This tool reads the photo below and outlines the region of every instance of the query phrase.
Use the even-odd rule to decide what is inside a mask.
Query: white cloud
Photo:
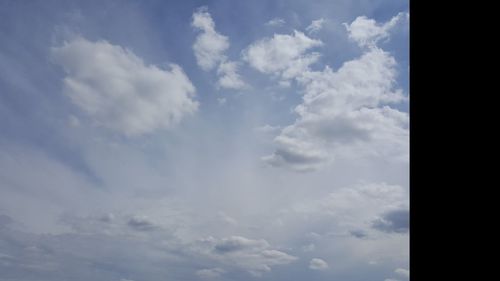
[[[228,49],[230,45],[228,37],[220,34],[215,29],[215,24],[211,16],[206,7],[201,7],[193,15],[192,26],[197,29],[202,31],[196,38],[193,48],[198,65],[205,71],[209,71],[217,67],[217,74],[219,78],[216,84],[220,87],[230,89],[243,89],[247,86],[238,73],[238,63],[233,61],[228,60],[224,53]]]
[[[152,132],[157,129],[172,127],[187,115],[194,113],[198,107],[198,102],[192,99],[196,89],[179,65],[170,64],[170,70],[164,70],[152,65],[147,65],[137,56],[129,50],[103,41],[92,42],[80,37],[52,49],[52,54],[55,62],[63,66],[66,73],[64,80],[64,93],[70,97],[71,101],[91,117],[97,125],[122,133],[128,136],[137,136]]]
[[[221,276],[221,274],[225,273],[225,270],[224,270],[220,268],[211,268],[209,269],[204,269],[196,271],[196,275],[203,279],[213,279],[217,278]]]
[[[203,8],[193,14],[192,26],[202,31],[197,37],[193,46],[194,53],[198,64],[203,70],[207,71],[212,69],[220,62],[224,60],[224,53],[229,47],[229,41],[227,37],[216,32],[215,28],[215,24],[207,10]]]
[[[362,47],[373,47],[378,41],[389,37],[389,32],[396,26],[401,23],[406,23],[409,19],[409,13],[400,13],[384,24],[378,24],[375,20],[367,18],[366,16],[357,17],[351,24],[343,23],[349,33],[349,38],[358,43]]]
[[[284,213],[292,217],[298,216],[307,218],[310,217],[327,221],[331,224],[341,224],[336,226],[336,231],[348,233],[352,235],[351,231],[359,231],[370,227],[368,223],[375,215],[381,213],[408,205],[408,195],[406,191],[403,187],[396,185],[391,185],[384,183],[361,183],[353,186],[341,188],[335,191],[325,195],[320,199],[309,201],[305,201],[295,205]]]
[[[316,53],[305,54],[306,51],[314,47],[324,45],[321,41],[309,38],[301,32],[294,30],[293,35],[280,34],[276,34],[271,38],[265,38],[253,43],[243,51],[243,59],[249,63],[252,67],[263,73],[269,74],[280,75],[285,79],[289,79],[294,77],[306,69],[311,64],[315,62],[320,56]]]
[[[394,271],[394,272],[402,276],[409,278],[410,274],[410,271],[408,269],[398,268]]]
[[[310,34],[316,33],[321,30],[325,21],[322,17],[321,19],[315,20],[312,21],[310,25],[306,28],[306,31]]]
[[[284,19],[279,18],[275,18],[271,20],[266,23],[265,25],[275,27],[284,25],[286,23]]]
[[[390,159],[408,161],[408,114],[392,108],[387,105],[405,100],[401,90],[394,90],[396,74],[396,62],[388,53],[376,48],[372,48],[359,58],[346,62],[335,72],[327,66],[322,72],[306,71],[296,78],[304,88],[303,102],[296,107],[295,111],[299,116],[295,123],[284,128],[281,133],[275,139],[276,151],[263,159],[274,166],[283,166],[299,171],[307,171],[317,169],[328,163],[336,156],[343,157],[380,156]]]
[[[324,270],[328,268],[329,267],[328,263],[327,263],[323,260],[318,258],[314,258],[310,261],[309,266],[309,268],[313,270]]]
[[[238,72],[238,63],[233,61],[224,61],[219,64],[217,71],[217,73],[219,76],[218,85],[223,88],[232,89],[242,89],[247,87],[246,83],[242,79]]]

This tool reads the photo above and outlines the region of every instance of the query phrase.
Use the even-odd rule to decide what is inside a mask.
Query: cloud
[[[217,74],[219,75],[218,85],[223,88],[232,89],[243,89],[247,87],[246,83],[242,79],[238,73],[238,69],[239,63],[232,61],[224,61],[220,63],[220,64],[217,70]]]
[[[357,17],[351,24],[343,23],[349,34],[349,38],[357,43],[360,47],[374,47],[377,42],[383,39],[388,38],[391,30],[392,29],[399,24],[403,23],[407,23],[409,19],[409,13],[400,13],[384,24],[378,24],[375,20],[367,18],[366,16]]]
[[[315,53],[305,54],[306,51],[314,47],[322,46],[324,44],[321,41],[309,38],[301,32],[294,30],[293,34],[289,35],[285,34],[276,34],[271,38],[264,38],[253,43],[243,51],[243,58],[250,66],[263,73],[268,74],[280,75],[284,79],[290,79],[301,73],[311,64],[318,60],[319,54]]]
[[[225,270],[224,270],[220,268],[211,268],[209,269],[204,269],[196,271],[196,275],[203,279],[213,279],[217,278],[221,276],[221,274],[225,273]]]
[[[143,231],[150,231],[156,229],[157,229],[157,227],[153,222],[148,219],[148,217],[142,216],[134,216],[128,220],[127,225],[136,230]]]
[[[224,60],[224,53],[229,47],[229,40],[226,36],[222,35],[215,31],[215,24],[206,8],[201,8],[193,14],[192,25],[195,28],[202,31],[196,38],[193,48],[198,65],[204,70],[207,71],[212,69],[220,62]]]
[[[372,222],[372,227],[377,230],[389,233],[407,233],[409,230],[409,209],[400,209],[398,210],[394,210],[384,213],[381,218],[380,218]]]
[[[409,120],[408,114],[388,106],[406,100],[401,90],[395,88],[396,74],[396,61],[390,54],[373,46],[360,57],[346,62],[335,72],[328,66],[322,71],[309,71],[305,65],[300,68],[307,70],[295,72],[293,76],[304,89],[303,102],[295,108],[295,113],[299,115],[294,124],[285,127],[274,141],[277,147],[274,153],[263,158],[263,160],[274,166],[286,167],[298,171],[310,171],[318,169],[329,163],[336,156],[357,158],[367,156],[384,158],[404,162],[408,160]],[[271,70],[286,68],[289,63],[281,67],[276,63]],[[261,69],[268,72],[267,65],[263,63]]]
[[[180,272],[192,272],[193,268],[184,269],[172,266],[173,262],[179,258],[165,253],[168,248],[156,240],[150,239],[146,236],[141,238],[117,233],[113,235],[101,233],[88,233],[68,232],[60,234],[52,234],[46,233],[38,234],[11,229],[0,229],[1,252],[5,251],[10,259],[4,262],[0,254],[0,271],[5,278],[15,280],[67,280],[68,276],[77,281],[94,280],[98,281],[117,280],[132,280],[127,276],[141,276],[145,280],[160,280],[159,276],[169,279],[175,279],[174,275]]]
[[[368,236],[366,232],[362,230],[352,230],[348,232],[354,237],[359,238],[361,239],[364,238]]]
[[[217,252],[224,253],[242,250],[253,248],[251,249],[263,249],[269,247],[269,244],[264,240],[255,240],[249,239],[239,236],[233,236],[228,238],[225,238],[216,243],[214,248]]]
[[[367,236],[370,225],[366,225],[373,217],[373,213],[385,213],[389,210],[393,210],[397,208],[408,204],[408,195],[405,189],[401,186],[382,183],[361,183],[356,185],[340,188],[334,191],[324,195],[319,199],[309,200],[298,203],[283,212],[283,220],[286,222],[300,218],[310,221],[313,217],[320,227],[322,232],[326,233],[334,230],[339,233],[346,233],[346,235],[362,238]],[[305,224],[312,231],[317,231],[314,225],[307,225],[307,222],[300,221],[299,224]],[[331,225],[331,228],[325,228],[325,224]]]
[[[330,266],[323,260],[318,258],[314,258],[310,261],[309,266],[309,268],[313,270],[324,270],[328,268]]]
[[[211,237],[200,240],[198,244],[192,250],[196,255],[200,255],[229,266],[244,270],[255,276],[260,276],[264,273],[270,271],[272,266],[288,264],[298,259],[297,258],[279,250],[272,249],[267,241],[262,239],[256,240],[247,238],[240,236],[231,236],[226,238],[218,239]]]
[[[278,146],[272,155],[262,157],[262,160],[273,166],[278,167],[284,166],[292,169],[296,171],[305,172],[312,171],[320,167],[326,162],[328,161],[329,157],[327,153],[317,148],[314,144],[295,137],[290,137],[282,133],[288,128],[285,128],[280,135],[275,138],[274,141]]]
[[[284,25],[286,23],[284,19],[279,18],[275,18],[265,23],[265,25],[275,27]]]
[[[280,129],[280,127],[278,126],[272,126],[268,124],[265,124],[265,125],[257,127],[254,128],[254,131],[258,133],[265,134],[269,134],[278,132]]]
[[[164,70],[152,65],[147,65],[137,56],[129,50],[102,40],[95,43],[79,37],[58,47],[52,48],[52,55],[55,62],[63,67],[66,74],[64,81],[64,93],[99,126],[130,136],[138,136],[152,132],[157,129],[170,128],[180,122],[184,117],[197,111],[198,102],[193,99],[195,88],[180,66],[171,63],[168,70]]]
[[[321,19],[315,20],[312,21],[310,25],[306,28],[306,31],[310,34],[316,33],[321,30],[325,21],[322,17]]]
[[[193,45],[193,50],[198,64],[205,72],[214,69],[217,65],[217,74],[219,78],[216,84],[220,87],[230,89],[243,89],[247,87],[246,83],[242,79],[238,73],[238,63],[233,61],[228,60],[224,53],[228,49],[230,45],[228,37],[220,34],[215,29],[215,24],[211,16],[206,7],[201,7],[192,15],[192,26],[196,29],[202,31],[200,34],[198,34]]]
[[[398,268],[394,271],[397,274],[407,278],[409,278],[410,274],[410,271],[408,269]]]

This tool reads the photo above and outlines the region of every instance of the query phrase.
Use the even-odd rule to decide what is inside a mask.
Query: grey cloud
[[[216,244],[214,248],[217,252],[224,253],[230,252],[247,249],[264,249],[270,245],[264,240],[253,240],[249,239],[239,236],[234,236],[223,239]]]
[[[127,223],[130,227],[136,230],[143,231],[149,231],[154,230],[158,228],[158,226],[151,221],[146,217],[142,216],[135,216],[131,218],[130,218]]]
[[[203,279],[215,279],[221,276],[221,274],[225,273],[225,270],[220,268],[210,268],[208,269],[203,269],[196,271],[196,275]]]
[[[351,236],[358,238],[364,238],[368,236],[368,235],[365,231],[361,230],[352,230],[349,232]]]
[[[211,237],[201,240],[196,244],[191,246],[191,250],[194,255],[204,257],[220,263],[232,268],[243,270],[255,276],[260,276],[266,272],[271,271],[272,266],[288,264],[298,259],[298,258],[279,250],[273,249],[269,243],[265,240],[261,239],[256,240],[247,238],[240,236],[232,236],[226,238],[218,239]]]
[[[329,267],[328,263],[326,263],[323,259],[317,258],[313,258],[310,262],[309,267],[310,269],[315,270],[324,270],[328,268]]]
[[[382,215],[382,217],[372,222],[372,227],[377,230],[389,233],[405,233],[409,231],[409,209],[402,209],[400,210],[396,210],[390,211]]]

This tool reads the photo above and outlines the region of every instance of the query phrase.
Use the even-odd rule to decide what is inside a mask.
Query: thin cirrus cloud
[[[220,87],[230,89],[243,89],[247,87],[246,83],[242,79],[238,72],[239,63],[227,59],[225,52],[229,47],[230,45],[228,37],[218,33],[215,29],[215,24],[211,16],[206,7],[202,7],[192,14],[192,25],[196,30],[201,31],[197,36],[193,45],[193,49],[196,59],[198,65],[202,70],[207,71],[211,70],[217,67],[217,74],[219,78],[217,85]]]
[[[289,168],[298,171],[309,171],[316,170],[331,162],[336,157],[358,157],[362,156],[381,157],[398,161],[408,161],[408,114],[389,106],[406,100],[402,91],[396,88],[396,61],[390,54],[373,45],[358,58],[345,62],[336,72],[327,66],[321,71],[312,71],[306,66],[293,76],[303,88],[303,101],[294,109],[298,117],[294,124],[285,127],[275,139],[276,149],[271,155],[266,156],[262,159],[273,166]],[[368,42],[367,38],[355,41],[361,46]],[[357,29],[348,26],[347,30],[351,36]],[[305,52],[306,48],[295,47]],[[277,71],[280,69],[274,68],[267,71]],[[391,19],[390,23],[398,20]],[[306,58],[307,54],[300,54]],[[266,57],[260,54],[259,58]]]
[[[198,103],[194,98],[196,89],[184,72],[181,67],[175,64],[170,64],[169,69],[165,70],[153,65],[146,65],[142,59],[129,50],[103,40],[95,42],[79,37],[52,49],[52,54],[54,62],[62,66],[66,74],[64,81],[64,92],[71,100],[77,106],[91,118],[95,124],[128,136],[138,136],[150,133],[158,129],[170,128],[178,123],[187,116],[197,111]]]
[[[314,19],[308,27],[306,27],[306,30],[309,34],[313,34],[319,32],[322,28],[325,22],[326,21],[322,18],[316,20],[315,21]]]
[[[266,26],[277,27],[284,25],[287,22],[284,19],[280,18],[274,18],[265,23]]]

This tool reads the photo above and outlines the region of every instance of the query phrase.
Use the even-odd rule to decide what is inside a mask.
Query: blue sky
[[[353,280],[407,280],[409,272],[408,215],[408,124],[409,16],[408,1],[4,1],[0,3],[0,280]]]

